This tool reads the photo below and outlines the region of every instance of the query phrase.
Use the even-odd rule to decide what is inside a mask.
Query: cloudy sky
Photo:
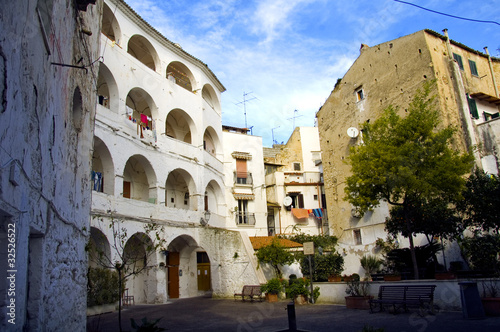
[[[387,0],[212,0],[125,0],[133,9],[168,39],[179,44],[188,52],[206,63],[226,88],[222,96],[222,121],[224,125],[252,128],[253,135],[262,136],[264,146],[271,146],[273,141],[280,143],[288,140],[294,126],[314,126],[315,114],[329,95],[337,79],[342,77],[357,57],[361,43],[373,46],[427,28],[440,33],[447,27],[451,39],[483,52],[483,47],[487,46],[492,56],[500,56],[500,23],[482,23],[455,18],[424,10],[400,1]],[[500,22],[500,0],[410,0],[406,1],[428,9],[450,15],[474,20]]]

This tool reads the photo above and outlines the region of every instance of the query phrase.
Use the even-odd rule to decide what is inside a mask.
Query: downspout
[[[498,99],[499,95],[494,73],[492,64],[491,57],[488,51],[488,47],[484,47],[484,49],[487,55],[488,59],[489,66],[491,75],[494,88],[495,92],[495,95]]]
[[[318,201],[318,208],[322,209],[321,208],[321,196],[320,191],[319,184],[317,184]],[[320,219],[320,225],[321,235],[323,235],[323,221],[321,217]]]
[[[449,64],[455,86],[455,92],[457,96],[457,101],[461,119],[464,127],[466,129],[465,136],[467,148],[472,149],[475,161],[477,166],[481,168],[481,158],[478,149],[474,148],[478,145],[474,129],[474,125],[470,115],[467,96],[458,64],[454,61],[452,53],[447,29],[443,30],[445,37],[446,45],[448,52]]]

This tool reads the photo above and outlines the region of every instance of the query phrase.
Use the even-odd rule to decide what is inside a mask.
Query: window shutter
[[[243,159],[236,159],[236,168],[237,178],[247,178],[247,160]]]
[[[455,53],[453,53],[453,57],[457,62],[459,66],[459,67],[462,71],[464,68],[462,58],[461,56]]]
[[[478,119],[479,117],[478,111],[477,108],[476,101],[472,98],[468,97],[468,101],[470,113],[471,114],[473,118]]]
[[[298,208],[304,208],[304,199],[303,194],[299,194],[298,197]]]
[[[478,75],[477,67],[475,61],[469,60],[468,59],[470,70],[471,70],[471,74],[475,76],[479,76]]]

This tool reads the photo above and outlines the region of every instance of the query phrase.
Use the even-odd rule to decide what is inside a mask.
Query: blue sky
[[[252,127],[253,135],[262,136],[264,146],[271,146],[273,139],[279,143],[287,141],[293,129],[295,115],[295,126],[314,126],[315,114],[328,97],[337,79],[342,77],[358,56],[361,43],[373,46],[426,28],[441,33],[446,27],[452,39],[484,53],[483,47],[487,46],[492,56],[500,56],[500,24],[479,23],[443,16],[392,0],[363,0],[353,1],[331,0],[166,0],[125,0],[134,10],[172,42],[178,43],[188,52],[207,64],[226,88],[222,96],[222,121],[224,125],[245,127],[243,94],[247,92],[246,115],[247,128]],[[500,0],[407,0],[412,3],[433,10],[456,16],[479,20],[500,22]]]

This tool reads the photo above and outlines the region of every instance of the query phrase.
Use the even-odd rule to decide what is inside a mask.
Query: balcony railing
[[[254,213],[241,212],[237,212],[235,218],[236,224],[239,225],[255,225],[256,222]]]
[[[242,177],[238,177],[236,172],[233,173],[234,180],[234,184],[241,184],[252,185],[253,183],[252,173],[246,173],[246,178]]]

